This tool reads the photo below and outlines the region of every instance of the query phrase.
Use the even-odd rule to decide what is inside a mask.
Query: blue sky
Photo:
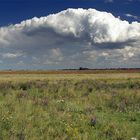
[[[129,13],[136,16],[140,17],[140,1],[138,0],[115,0],[112,2],[105,0],[0,0],[0,25],[2,26],[7,25],[12,23],[16,23],[26,19],[33,18],[31,17],[37,16],[37,17],[49,15],[49,14],[59,12],[68,8],[94,8],[101,11],[105,11],[110,12],[117,16],[121,16],[124,20],[125,19],[132,21],[134,19],[132,18],[128,18],[124,16],[124,14]]]
[[[140,67],[139,42],[140,18],[140,0],[0,0],[0,26],[2,31],[0,33],[1,37],[0,38],[0,69],[47,69],[76,68],[81,66],[86,67],[96,68],[117,67]],[[63,30],[60,26],[60,30],[56,31],[56,25],[50,27],[49,21],[53,24],[54,17],[51,18],[50,21],[47,19],[44,24],[40,18],[41,17],[46,17],[51,14],[55,14],[67,9],[72,8],[76,9],[80,8],[87,9],[95,9],[100,12],[105,10],[108,14],[106,19],[109,20],[103,24],[103,28],[101,23],[98,25],[99,31],[103,33],[99,36],[103,36],[99,43],[99,41],[93,42],[98,36],[94,35],[91,42],[86,38],[84,38],[86,41],[82,43],[83,37],[81,43],[79,43],[72,35],[68,36],[67,35],[63,36]],[[109,13],[113,14],[114,18],[118,18],[122,21],[127,20],[130,25],[129,31],[131,29],[135,30],[129,33],[130,37],[124,37],[124,40],[119,39],[120,35],[117,36],[114,42],[114,36],[102,31],[106,30],[110,30],[112,32],[111,27],[112,18],[109,17]],[[73,14],[69,19],[73,21],[72,27],[66,22],[68,29],[72,28],[76,31],[79,30],[78,25],[84,26],[86,21],[81,23],[81,20],[76,22],[75,15],[77,18],[77,11],[70,11],[69,13]],[[32,17],[37,17],[36,26],[27,24],[22,25],[22,31],[17,31],[13,33],[13,29],[16,30],[15,24],[19,23],[28,19],[32,21]],[[121,31],[128,32],[128,25],[122,22],[122,26],[124,26]],[[83,14],[87,14],[87,16],[89,12],[93,18],[96,12],[88,11],[84,11]],[[53,40],[50,41],[50,30],[58,34],[51,33]],[[56,16],[57,20],[55,24],[60,24],[59,16]],[[138,24],[130,26],[134,22],[135,20]],[[91,30],[95,30],[95,27],[93,23]],[[108,38],[104,41],[102,41],[105,35]],[[114,21],[114,28],[118,26]],[[84,28],[84,30],[88,30],[88,26],[82,28]],[[49,40],[51,43],[46,42],[43,40]],[[67,13],[64,13],[66,18],[68,17]],[[66,29],[65,20],[63,24]],[[31,32],[27,31],[26,26]],[[132,37],[131,33],[135,33]],[[89,35],[94,34],[90,32]],[[38,40],[36,43],[36,36]],[[116,30],[116,34],[119,34]],[[5,27],[7,29],[2,29]],[[81,18],[80,14],[79,18]]]

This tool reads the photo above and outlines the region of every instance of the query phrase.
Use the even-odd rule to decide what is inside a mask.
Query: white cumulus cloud
[[[32,64],[31,60],[35,63],[35,59],[29,59],[34,58],[40,62],[40,61],[44,64],[48,64],[62,63],[62,68],[67,62],[75,60],[69,60],[73,55],[78,53],[77,57],[73,57],[77,60],[74,62],[80,63],[79,60],[84,59],[85,61],[88,56],[90,59],[91,53],[89,57],[86,53],[82,53],[87,49],[95,52],[92,55],[96,53],[94,56],[103,58],[104,57],[109,57],[108,52],[105,52],[105,50],[111,51],[114,53],[114,50],[120,49],[122,51],[115,51],[119,54],[123,52],[125,57],[134,57],[136,53],[138,58],[140,56],[134,50],[139,50],[140,44],[140,23],[135,21],[135,22],[130,23],[127,21],[123,21],[120,19],[107,12],[103,12],[93,9],[83,9],[81,8],[77,9],[68,9],[55,14],[48,15],[48,16],[39,18],[35,17],[31,19],[23,21],[17,24],[4,27],[0,27],[0,49],[3,53],[2,58],[9,58],[24,57],[21,55],[9,52],[20,52],[26,54],[22,61],[23,62]],[[134,49],[132,53],[128,50],[124,51],[127,45]],[[27,58],[30,61],[26,61]],[[100,55],[97,54],[100,53]]]

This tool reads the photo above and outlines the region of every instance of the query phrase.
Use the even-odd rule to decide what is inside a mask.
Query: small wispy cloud
[[[105,0],[105,3],[113,3],[115,1],[113,0]]]
[[[132,18],[136,20],[140,19],[140,17],[139,17],[128,13],[124,15],[127,17],[128,17]]]
[[[2,54],[2,57],[5,58],[16,58],[22,56],[22,54],[20,53],[6,53]]]

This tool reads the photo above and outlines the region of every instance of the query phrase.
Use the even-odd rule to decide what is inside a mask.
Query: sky
[[[49,69],[64,69],[84,67],[93,68],[140,68],[140,0],[0,0],[0,70],[11,69]]]

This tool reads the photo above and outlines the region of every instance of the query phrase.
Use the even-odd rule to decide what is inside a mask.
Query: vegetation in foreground
[[[2,82],[0,84],[0,140],[59,140],[130,140],[134,138],[138,140],[140,139],[140,79],[123,79],[125,80],[117,79],[85,79],[87,78],[79,80],[74,79],[40,80],[20,81],[14,82],[16,81]]]

